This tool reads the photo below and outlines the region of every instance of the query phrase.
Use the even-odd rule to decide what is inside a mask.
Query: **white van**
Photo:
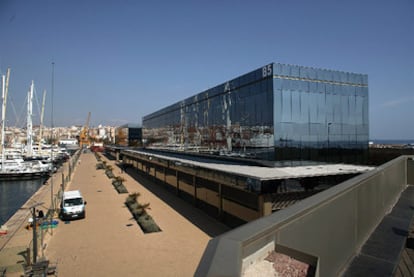
[[[60,216],[62,220],[70,219],[85,218],[86,215],[85,210],[85,205],[88,204],[84,200],[79,190],[74,190],[72,191],[67,191],[63,193],[62,199],[60,207]]]

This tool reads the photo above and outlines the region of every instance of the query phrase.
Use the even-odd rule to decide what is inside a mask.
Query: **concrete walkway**
[[[193,276],[209,239],[228,230],[228,228],[167,191],[141,178],[131,169],[126,173],[122,173],[113,161],[105,160],[114,167],[114,174],[126,178],[125,185],[129,192],[140,192],[139,203],[151,203],[148,212],[154,219],[162,231],[157,233],[144,234],[123,203],[128,194],[118,194],[111,184],[111,180],[105,175],[104,171],[95,169],[97,161],[93,153],[83,153],[81,157],[71,182],[66,190],[80,189],[87,202],[86,209],[86,219],[67,222],[60,222],[49,238],[45,240],[45,256],[52,262],[57,262],[59,276]],[[17,248],[14,252],[22,250]]]
[[[68,176],[69,168],[69,163],[65,163],[47,182],[45,185],[41,186],[38,190],[4,225],[7,226],[8,231],[6,235],[0,235],[0,274],[4,268],[6,271],[6,276],[21,276],[23,273],[23,265],[25,264],[27,256],[26,253],[26,249],[28,248],[32,249],[33,231],[26,228],[28,224],[28,219],[32,216],[29,208],[39,203],[44,203],[37,207],[45,211],[50,207],[51,199],[51,191],[52,185],[54,194],[58,191],[62,184],[62,176]],[[47,243],[47,241],[53,233],[52,229],[43,231],[44,243]],[[43,252],[39,243],[38,250],[39,258],[45,252]],[[37,235],[41,236],[41,229]]]

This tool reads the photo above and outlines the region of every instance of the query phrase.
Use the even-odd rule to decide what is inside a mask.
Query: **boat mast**
[[[38,148],[40,152],[41,149],[41,143],[42,139],[43,125],[44,114],[44,110],[46,95],[46,90],[44,90],[43,93],[42,106],[40,119],[39,136],[39,144]]]
[[[3,75],[2,78],[2,116],[1,125],[2,129],[1,136],[1,157],[2,159],[1,168],[2,172],[4,170],[5,152],[4,146],[5,136],[5,125],[6,107],[8,91],[9,80],[10,76],[10,68],[8,68],[7,73],[7,77]]]
[[[27,120],[27,156],[31,157],[32,155],[33,150],[32,143],[32,104],[34,85],[34,81],[32,81],[29,92],[28,93]]]

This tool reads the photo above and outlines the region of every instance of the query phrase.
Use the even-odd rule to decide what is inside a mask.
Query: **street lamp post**
[[[53,154],[54,138],[53,134],[54,130],[53,113],[54,89],[54,62],[52,62],[52,82],[51,87],[52,85],[51,92],[51,142],[51,163],[52,163],[50,187],[51,197],[51,201],[50,220],[50,224],[52,227],[53,218],[55,210],[54,203],[54,198],[53,200],[54,194],[53,188],[54,184],[53,181],[54,169]],[[53,236],[53,228],[51,228],[51,233]]]
[[[45,203],[41,202],[41,203],[37,203],[28,208],[31,209],[31,210],[33,222],[32,231],[33,229],[33,263],[34,265],[37,261],[37,239],[37,226],[36,211],[36,207],[41,205]]]

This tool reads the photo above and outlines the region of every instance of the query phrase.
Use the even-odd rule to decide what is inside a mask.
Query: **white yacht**
[[[10,70],[9,68],[7,76],[2,76],[2,104],[1,139],[1,148],[0,171],[0,180],[27,179],[33,179],[49,175],[52,169],[51,164],[45,164],[38,160],[33,160],[25,161],[20,149],[15,148],[5,149],[5,139],[4,135],[5,131],[5,122],[6,108]],[[28,113],[31,117],[31,100],[33,96],[34,83],[32,82],[28,96],[29,100],[28,105]],[[29,142],[31,148],[31,119],[28,125],[30,124],[30,129],[27,130],[30,143]]]

